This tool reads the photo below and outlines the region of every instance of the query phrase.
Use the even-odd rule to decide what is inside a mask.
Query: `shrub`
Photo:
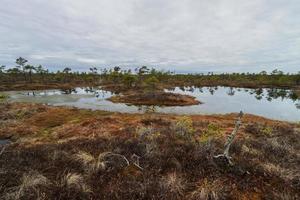
[[[273,128],[265,125],[263,125],[256,123],[250,123],[252,124],[247,124],[245,127],[245,131],[254,135],[259,136],[271,136],[273,132]]]
[[[160,136],[160,132],[155,130],[153,127],[138,127],[136,130],[136,134],[137,136],[141,141],[144,144],[145,148],[145,149],[148,154],[156,150],[157,148],[157,140]]]
[[[191,118],[186,116],[182,116],[184,117],[180,117],[177,121],[173,126],[173,129],[176,135],[180,137],[191,139],[193,136],[195,132],[194,128],[193,127],[193,122]]]
[[[211,139],[219,137],[221,135],[221,131],[220,127],[216,124],[212,123],[209,123],[207,127],[201,134],[198,138],[198,141],[201,143],[205,143],[211,140]]]
[[[136,133],[136,137],[138,137],[140,139],[150,139],[154,136],[152,135],[159,135],[159,132],[156,132],[154,128],[150,126],[146,127],[142,126],[138,127],[137,126],[135,133]]]
[[[156,90],[157,88],[157,84],[158,86],[159,80],[154,76],[152,76],[150,77],[143,81],[145,82],[143,84],[146,90],[152,92]]]

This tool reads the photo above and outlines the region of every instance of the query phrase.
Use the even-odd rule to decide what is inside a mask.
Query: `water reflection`
[[[289,99],[295,102],[300,100],[300,96],[297,95],[293,90],[278,88],[259,88],[255,89],[245,88],[241,88],[227,87],[226,95],[230,96],[234,96],[237,92],[247,93],[254,97],[255,99],[260,100],[265,99],[270,102],[273,100],[277,99],[286,100],[284,99]],[[218,87],[196,87],[192,86],[194,87],[180,87],[180,90],[184,92],[189,92],[194,93],[197,89],[200,93],[204,93],[205,89],[206,90],[212,95],[216,94],[214,93],[220,88]],[[298,103],[295,103],[296,108],[299,109],[299,103],[300,105],[299,101]],[[173,89],[168,91],[174,91],[174,87]]]
[[[233,96],[235,93],[235,91],[233,87],[230,87],[227,93],[229,96]]]
[[[58,106],[72,106],[80,108],[85,108],[97,110],[104,110],[116,112],[137,113],[153,113],[155,112],[181,114],[222,114],[234,112],[241,110],[252,114],[259,115],[275,119],[293,121],[299,121],[300,117],[300,100],[298,95],[291,90],[280,89],[276,88],[263,88],[255,89],[245,88],[223,87],[175,87],[165,91],[170,92],[191,95],[204,104],[189,106],[173,106],[169,107],[155,106],[139,106],[129,105],[122,103],[114,103],[107,100],[107,99],[116,94],[109,91],[103,90],[99,87],[88,87],[58,90],[29,91],[17,92],[8,92],[11,101],[20,102],[28,102],[43,103]]]
[[[77,95],[75,94],[82,95],[86,94],[88,95],[92,95],[96,97],[97,98],[103,99],[107,97],[108,93],[109,95],[113,95],[117,94],[109,91],[98,89],[100,88],[88,87],[81,88],[77,87],[79,88],[64,89],[54,90],[35,91],[29,91],[25,93],[21,93],[22,95],[29,96],[40,97],[44,96],[63,95]]]
[[[61,92],[63,94],[76,94],[77,92],[75,88],[71,89],[62,89]]]

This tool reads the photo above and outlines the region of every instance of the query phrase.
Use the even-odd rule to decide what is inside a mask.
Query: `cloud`
[[[146,65],[159,67],[160,69],[195,72],[208,71],[251,71],[270,70],[276,67],[286,71],[296,72],[300,65],[300,25],[298,21],[300,17],[300,3],[296,0],[254,0],[250,1],[236,0],[163,0],[54,0],[50,1],[34,0],[2,0],[0,11],[0,64],[13,65],[14,58],[21,56],[28,58],[34,64],[43,64],[54,69],[67,65],[80,70],[88,69],[91,65],[101,67],[118,65],[125,66],[133,66]]]

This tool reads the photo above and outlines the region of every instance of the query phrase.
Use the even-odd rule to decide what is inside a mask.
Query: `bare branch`
[[[140,169],[140,170],[144,170],[143,169],[140,165],[139,159],[140,161],[140,156],[139,156],[135,154],[134,153],[131,157],[134,161],[133,160],[133,165],[134,165]]]
[[[237,120],[235,124],[235,127],[231,134],[228,137],[224,147],[224,151],[223,154],[220,154],[216,156],[214,156],[214,158],[222,162],[226,162],[227,164],[232,165],[231,158],[229,154],[229,151],[230,147],[234,140],[241,124],[241,118],[243,117],[243,113],[241,110],[238,116]]]

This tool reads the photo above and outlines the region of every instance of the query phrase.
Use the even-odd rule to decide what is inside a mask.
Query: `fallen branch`
[[[233,164],[231,160],[231,158],[229,154],[229,150],[231,145],[232,144],[237,133],[241,124],[241,119],[243,115],[243,113],[244,112],[240,111],[237,121],[236,121],[234,130],[232,132],[228,137],[224,147],[224,150],[223,154],[220,154],[216,156],[214,156],[214,159],[220,161],[224,163],[224,164],[231,165]]]

